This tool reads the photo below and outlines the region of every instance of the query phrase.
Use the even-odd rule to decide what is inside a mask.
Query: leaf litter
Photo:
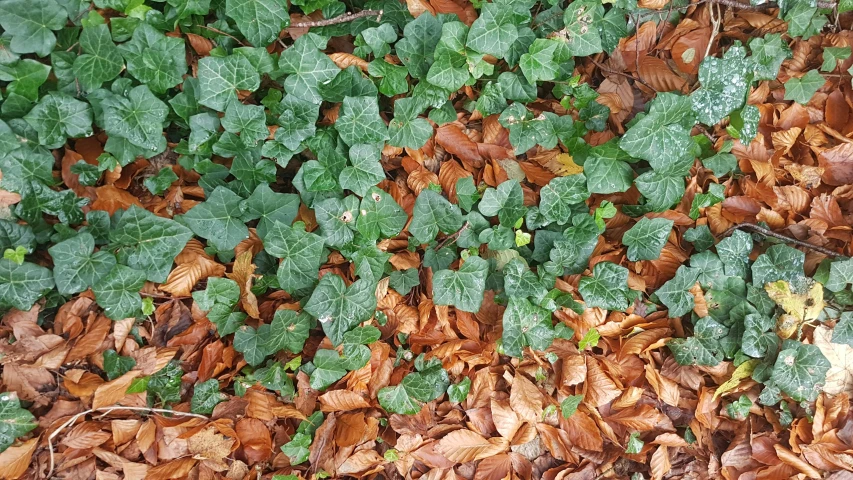
[[[853,146],[849,2],[629,1],[385,0],[203,3],[5,1],[0,2],[0,143],[0,338],[0,469],[4,478],[466,478],[842,478],[852,468],[853,302]]]

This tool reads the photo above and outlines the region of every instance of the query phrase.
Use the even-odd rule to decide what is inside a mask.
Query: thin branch
[[[739,223],[726,230],[721,237],[728,237],[734,230],[743,229],[751,230],[766,236],[774,238],[818,252],[830,257],[837,258],[847,258],[846,256],[824,247],[790,237],[773,231],[755,224],[749,223]]]
[[[611,69],[598,62],[590,57],[590,61],[600,69],[605,72],[613,74],[620,75],[640,83],[651,90],[657,92],[657,90],[641,78],[632,75],[628,73],[616,70]]]
[[[349,13],[328,19],[291,24],[289,28],[308,28],[328,26],[352,21],[361,18],[375,16],[377,17],[377,22],[381,21],[383,10],[364,10],[355,14]]]
[[[455,242],[462,233],[470,227],[470,223],[466,221],[459,230],[448,236],[443,239],[434,249],[435,251],[439,251],[450,243]]]
[[[719,3],[715,2],[709,6],[709,12],[712,25],[712,29],[710,38],[706,47],[706,50],[703,58],[707,58],[711,51],[714,41],[719,29],[721,22],[722,18],[722,13],[719,7]]]
[[[234,36],[216,28],[203,25],[196,25],[199,27],[219,34],[231,38],[237,42],[241,45],[246,46],[245,43]]]
[[[210,419],[203,415],[185,412],[154,408],[121,406],[113,406],[111,407],[103,407],[96,409],[92,409],[81,412],[73,416],[48,436],[48,445],[50,456],[50,466],[48,474],[45,478],[51,478],[55,468],[55,462],[53,444],[53,439],[66,428],[72,425],[81,418],[89,414],[96,412],[104,412],[101,417],[105,416],[114,411],[141,411],[150,413],[171,414],[179,416],[193,417],[208,420]]]

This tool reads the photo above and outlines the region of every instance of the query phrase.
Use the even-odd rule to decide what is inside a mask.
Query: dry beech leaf
[[[340,69],[345,69],[351,66],[356,66],[366,73],[368,66],[368,62],[365,60],[351,53],[339,52],[337,53],[329,54],[328,56]]]
[[[120,377],[99,386],[94,393],[92,409],[96,409],[113,405],[123,399],[133,380],[144,373],[138,370],[131,370]]]
[[[361,396],[353,392],[345,390],[332,390],[318,397],[323,412],[351,411],[363,408],[369,408],[370,404]]]
[[[683,91],[687,86],[687,82],[672,71],[664,60],[650,56],[644,56],[640,58],[639,68],[639,72],[642,78],[658,91]]]
[[[185,297],[190,295],[193,287],[198,281],[213,277],[220,277],[225,274],[225,266],[218,263],[205,257],[200,256],[193,261],[181,264],[176,266],[169,275],[165,284],[160,285],[159,289],[172,294],[177,297]]]
[[[542,417],[543,409],[542,405],[543,397],[538,388],[532,382],[522,375],[515,375],[510,392],[510,405],[520,418],[534,425],[539,422]]]
[[[16,479],[22,476],[30,465],[31,460],[38,444],[39,438],[33,438],[17,446],[10,446],[0,454],[0,477],[11,479]]]
[[[246,251],[237,256],[233,265],[231,273],[225,275],[236,282],[240,288],[241,303],[246,314],[253,318],[259,318],[260,314],[258,310],[257,298],[251,291],[256,266],[252,262],[252,255],[251,251]]]
[[[449,433],[439,440],[435,449],[439,453],[449,460],[456,463],[464,463],[476,460],[480,460],[503,452],[508,448],[507,439],[487,439],[481,435],[469,430],[461,429]]]

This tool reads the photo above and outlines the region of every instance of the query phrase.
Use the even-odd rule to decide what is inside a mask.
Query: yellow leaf
[[[754,359],[747,361],[737,367],[733,373],[731,378],[718,387],[714,395],[715,399],[724,393],[732,390],[738,386],[742,380],[751,376],[756,366],[761,363],[759,359]]]
[[[556,173],[562,176],[568,176],[577,174],[583,172],[583,166],[578,165],[573,161],[573,157],[567,153],[562,153],[557,156],[555,160],[558,166]]]
[[[794,316],[800,323],[816,319],[825,306],[822,285],[810,279],[805,279],[801,284],[792,285],[787,281],[782,280],[766,284],[765,289],[769,297],[788,314]]]

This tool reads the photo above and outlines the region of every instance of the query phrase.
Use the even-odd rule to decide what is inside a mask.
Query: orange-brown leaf
[[[29,466],[34,452],[38,444],[38,438],[33,438],[17,446],[12,446],[8,448],[0,454],[0,478],[16,479],[23,475]]]
[[[163,284],[158,288],[177,297],[185,297],[190,295],[193,288],[198,281],[212,277],[221,277],[225,272],[225,266],[207,258],[199,256],[195,261],[181,264],[176,266],[169,275],[165,284]]]
[[[452,462],[463,463],[486,458],[506,451],[508,444],[507,439],[492,439],[492,441],[475,432],[465,429],[450,432],[440,440],[435,448],[436,451]]]
[[[347,411],[352,411],[364,408],[369,408],[370,404],[361,396],[354,392],[346,390],[334,390],[325,393],[318,398],[321,404],[321,410],[324,412]]]

